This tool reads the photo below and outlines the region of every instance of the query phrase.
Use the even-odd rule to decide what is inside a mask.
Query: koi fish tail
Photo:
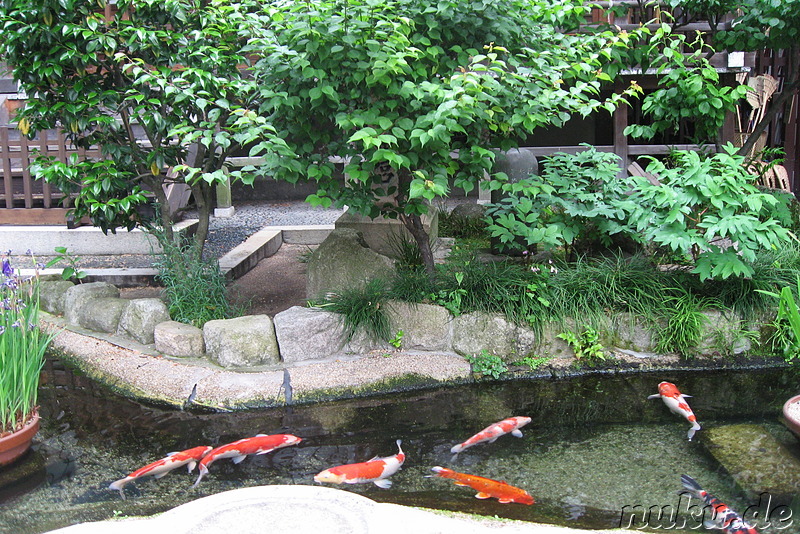
[[[194,487],[198,486],[201,481],[208,472],[208,468],[205,465],[201,464],[199,466],[199,475],[195,483],[194,483],[192,487],[194,488]]]
[[[703,489],[691,476],[683,474],[685,475],[681,475],[681,481],[685,489],[693,494],[699,498],[702,498],[702,494],[705,493]]]
[[[132,478],[127,477],[116,481],[110,484],[108,488],[111,490],[115,490],[119,492],[122,499],[126,500],[124,493],[124,486],[132,480]]]
[[[701,427],[699,423],[695,420],[694,421],[690,421],[692,422],[692,426],[689,430],[687,434],[688,440],[691,441],[694,436],[696,432],[696,431],[701,430]]]

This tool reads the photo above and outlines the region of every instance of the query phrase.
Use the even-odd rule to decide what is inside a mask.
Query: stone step
[[[800,487],[800,459],[761,425],[753,424],[734,424],[705,429],[701,432],[702,442],[708,451],[733,478],[740,487],[752,497],[756,497],[766,491],[775,501],[790,502]]]

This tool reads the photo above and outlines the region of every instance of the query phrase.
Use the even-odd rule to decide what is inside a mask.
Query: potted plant
[[[44,361],[44,354],[52,338],[50,334],[42,331],[38,323],[39,301],[38,268],[33,276],[23,277],[19,271],[12,268],[8,251],[2,259],[2,274],[0,280],[0,466],[10,464],[27,451],[39,427],[39,418],[37,405],[39,378]]]

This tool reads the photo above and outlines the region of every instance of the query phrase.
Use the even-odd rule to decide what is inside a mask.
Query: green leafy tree
[[[35,167],[37,174],[73,195],[75,217],[89,216],[96,226],[112,232],[121,227],[129,229],[146,220],[136,212],[152,196],[161,207],[161,224],[171,239],[172,214],[168,212],[163,185],[170,181],[166,173],[171,167],[190,186],[201,218],[196,239],[201,245],[206,239],[214,185],[226,179],[222,169],[227,156],[259,135],[269,143],[269,126],[262,121],[243,120],[255,93],[252,81],[243,80],[240,68],[247,60],[241,53],[242,41],[236,30],[244,15],[220,1],[166,0],[117,0],[115,14],[108,19],[103,16],[104,0],[3,0],[0,4],[0,57],[12,67],[14,76],[29,97],[17,123],[26,136],[47,128],[63,128],[78,147],[99,146],[105,159],[99,161],[74,157],[66,164],[39,158]]]
[[[635,94],[635,85],[606,99],[599,97],[601,84],[612,79],[602,70],[631,45],[633,36],[609,31],[582,35],[559,31],[575,27],[590,8],[578,3],[553,4],[531,0],[467,1],[445,0],[434,3],[419,0],[356,1],[268,4],[250,26],[256,31],[250,51],[261,58],[252,69],[264,103],[254,117],[267,118],[292,152],[272,155],[266,147],[255,147],[252,155],[266,155],[269,163],[256,171],[287,181],[316,180],[319,190],[307,200],[317,205],[346,205],[366,216],[399,218],[419,245],[426,268],[432,276],[434,269],[429,239],[421,221],[432,200],[447,195],[452,184],[469,192],[492,166],[496,149],[511,149],[538,127],[563,125],[574,114],[587,115],[601,108],[610,111],[627,95]],[[336,179],[335,160],[344,161],[345,182]],[[384,176],[395,176],[386,186]],[[381,201],[388,194],[394,201]]]
[[[712,44],[717,50],[742,51],[757,51],[770,48],[777,54],[782,54],[787,60],[783,73],[783,84],[780,92],[775,95],[761,121],[753,127],[753,131],[739,151],[740,154],[749,154],[761,134],[773,120],[775,116],[796,93],[800,87],[800,0],[669,0],[672,7],[679,7],[706,19],[711,23],[713,39]],[[734,19],[727,25],[720,24],[723,18],[732,14]]]

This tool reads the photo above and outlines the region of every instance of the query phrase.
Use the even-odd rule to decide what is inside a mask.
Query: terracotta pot
[[[800,407],[800,394],[789,399],[783,406],[783,414],[788,427],[793,431],[796,436],[800,439]],[[790,405],[799,405],[794,408],[790,411]]]
[[[39,417],[38,412],[34,412],[30,419],[26,423],[21,430],[4,437],[0,438],[0,466],[4,466],[13,462],[24,454],[30,447],[33,439],[39,429]]]

